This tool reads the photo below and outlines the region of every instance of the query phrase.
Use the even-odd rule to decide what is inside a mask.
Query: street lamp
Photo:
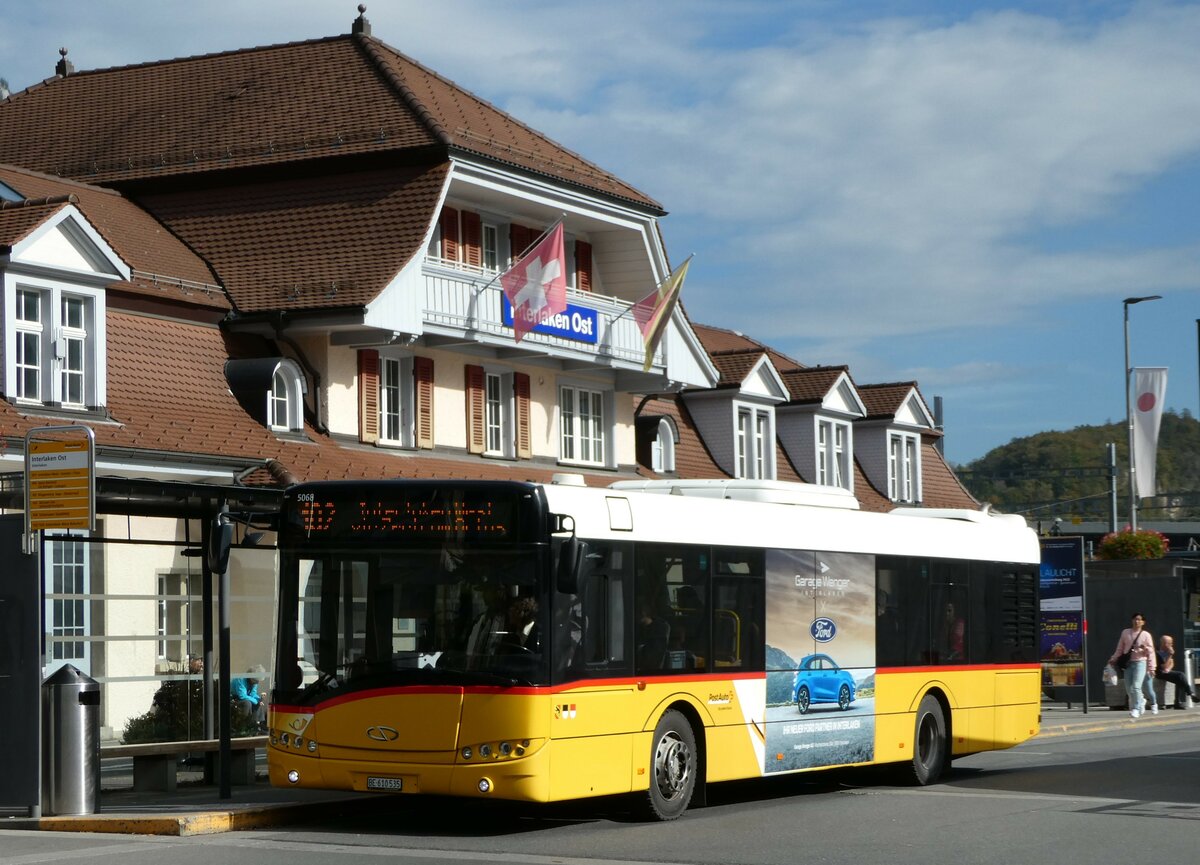
[[[1128,444],[1129,518],[1130,531],[1137,531],[1137,513],[1136,464],[1134,441],[1134,427],[1131,402],[1131,377],[1129,327],[1129,305],[1161,299],[1159,295],[1126,298],[1123,300],[1125,367],[1125,392]]]

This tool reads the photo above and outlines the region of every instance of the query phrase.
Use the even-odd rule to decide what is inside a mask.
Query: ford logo
[[[821,617],[814,620],[810,627],[810,632],[814,640],[820,643],[827,643],[834,639],[837,629],[835,623],[829,618]]]
[[[383,742],[396,741],[400,735],[396,729],[386,726],[380,725],[369,727],[366,732],[367,736],[373,740]]]

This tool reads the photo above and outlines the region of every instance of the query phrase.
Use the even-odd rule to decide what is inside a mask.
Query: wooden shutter
[[[459,261],[460,238],[459,229],[459,213],[457,209],[447,207],[443,207],[440,220],[442,243],[442,258],[451,261]]]
[[[483,366],[465,365],[466,423],[467,445],[469,453],[482,454],[485,450],[486,441],[485,422],[485,383]]]
[[[482,227],[480,214],[469,211],[462,211],[462,259],[465,264],[473,267],[482,268],[482,242],[481,237]]]
[[[431,358],[416,356],[414,360],[415,410],[415,442],[417,447],[429,449],[434,448],[433,433],[433,405],[434,385],[433,372],[434,364]]]
[[[530,228],[513,223],[510,226],[510,245],[512,264],[518,262],[523,253],[527,250],[537,235]]]
[[[516,445],[517,457],[523,459],[531,459],[530,408],[530,378],[527,373],[514,373],[514,391],[516,406]]]
[[[377,442],[380,436],[380,417],[379,394],[380,390],[379,353],[375,350],[365,349],[358,352],[358,382],[360,441],[367,443]]]
[[[577,240],[575,244],[576,276],[576,288],[581,291],[592,291],[592,246],[588,242]]]

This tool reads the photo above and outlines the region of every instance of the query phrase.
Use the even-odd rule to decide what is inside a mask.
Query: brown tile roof
[[[140,202],[206,259],[218,273],[239,311],[355,306],[368,304],[422,247],[423,239],[437,207],[448,166],[444,163],[431,167],[395,167],[293,180],[283,180],[146,195]]]
[[[793,404],[821,402],[842,374],[848,374],[848,366],[823,366],[789,370],[780,375],[788,389]]]
[[[924,506],[932,508],[956,508],[979,509],[980,503],[966,489],[951,469],[940,452],[928,440],[922,442],[922,496]]]
[[[58,201],[47,203],[0,204],[0,249],[9,249],[32,233],[35,229],[65,206],[65,202]]]
[[[662,211],[657,202],[371,36],[342,36],[79,73],[46,81],[0,101],[0,159],[50,173],[107,183],[303,161],[320,157],[416,150],[463,150]]]
[[[862,385],[858,386],[858,391],[866,409],[868,418],[893,417],[900,408],[904,400],[917,386],[916,382],[899,382],[895,383]]]
[[[135,273],[130,283],[121,283],[122,291],[218,309],[229,309],[228,301],[208,266],[181,241],[141,208],[117,192],[6,165],[0,165],[0,181],[28,199],[68,201],[78,208],[88,222]],[[5,226],[9,215],[24,211],[38,214],[36,224],[40,224],[65,204],[49,206],[0,206],[0,243],[10,243]]]
[[[691,322],[693,328],[706,351],[711,357],[720,353],[731,353],[740,351],[750,353],[756,352],[767,354],[778,371],[782,373],[787,370],[804,368],[802,364],[775,349],[736,331]]]
[[[740,385],[763,356],[763,352],[758,350],[735,350],[731,351],[710,353],[710,357],[720,376],[717,387]]]

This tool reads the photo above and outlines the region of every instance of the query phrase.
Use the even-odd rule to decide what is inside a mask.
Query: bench
[[[1126,693],[1122,674],[1119,678],[1117,685],[1105,685],[1106,702],[1110,709],[1128,709],[1128,698]],[[1156,678],[1152,680],[1157,703],[1160,709],[1173,706],[1175,699],[1175,687],[1174,683]]]
[[[175,791],[178,759],[182,755],[200,753],[217,753],[220,749],[220,741],[216,739],[170,742],[159,742],[101,746],[101,758],[133,758],[134,791]],[[258,748],[265,748],[268,740],[266,736],[231,738],[231,783],[235,785],[248,785],[256,782],[256,753]]]

